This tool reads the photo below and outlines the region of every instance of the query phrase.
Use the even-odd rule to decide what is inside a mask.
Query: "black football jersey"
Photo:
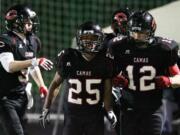
[[[119,70],[119,72],[122,71],[123,75],[127,77],[129,81],[129,85],[127,89],[123,91],[123,97],[131,107],[144,108],[152,108],[161,104],[162,94],[162,90],[156,89],[155,82],[155,80],[154,80],[156,76],[165,75],[169,76],[168,75],[168,67],[169,67],[177,63],[178,55],[177,56],[178,47],[177,43],[174,41],[166,39],[159,37],[155,37],[152,43],[147,46],[149,47],[142,49],[144,48],[137,48],[134,41],[133,40],[128,38],[129,37],[122,38],[124,37],[117,37],[112,40],[111,41],[109,45],[110,46],[109,51],[112,55]]]
[[[26,38],[26,43],[23,42],[17,35],[12,32],[8,32],[7,34],[4,34],[0,36],[0,53],[9,52],[11,52],[13,55],[15,60],[25,60],[34,58],[39,50],[40,50],[40,42],[39,38],[32,34],[33,35],[28,35]],[[0,62],[0,96],[5,95],[15,91],[22,90],[19,88],[23,85],[27,78],[27,69],[25,69],[21,71],[13,73],[10,73],[6,72]]]
[[[179,47],[178,54],[178,59],[177,63],[179,68],[180,68],[180,49]]]
[[[99,111],[99,109],[102,109],[102,105],[104,89],[104,80],[107,78],[111,78],[112,76],[112,66],[111,61],[109,58],[105,57],[105,53],[98,53],[91,61],[87,61],[84,59],[79,51],[75,49],[67,49],[62,51],[58,54],[57,65],[57,71],[64,80],[65,86],[64,85],[65,100],[64,109],[65,113],[71,114],[73,115],[88,114],[92,113]]]

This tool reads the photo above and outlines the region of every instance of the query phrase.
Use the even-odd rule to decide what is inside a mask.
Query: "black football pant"
[[[8,135],[24,135],[22,124],[23,117],[25,113],[27,102],[27,97],[25,92],[20,92],[22,93],[14,94],[14,93],[8,96],[4,97],[0,100],[0,116],[3,126],[4,128],[5,126],[5,133],[6,131]]]
[[[163,106],[160,107],[160,108],[154,111],[150,110],[123,110],[121,113],[121,128],[120,133],[121,131],[121,135],[161,135],[165,120],[165,114]]]
[[[85,116],[87,117],[81,116],[76,117],[72,116],[66,115],[65,116],[64,124],[63,135],[104,135],[104,115],[102,112],[102,114],[94,116]]]

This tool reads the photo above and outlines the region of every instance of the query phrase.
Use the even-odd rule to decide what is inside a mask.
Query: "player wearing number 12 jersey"
[[[64,90],[64,111],[65,119],[64,126],[63,135],[104,135],[104,117],[103,104],[113,125],[117,122],[116,118],[112,110],[110,105],[111,99],[111,88],[112,68],[111,59],[107,57],[103,50],[101,52],[104,35],[102,31],[100,26],[92,22],[86,22],[81,25],[78,30],[76,35],[77,41],[78,49],[73,49],[69,48],[62,51],[58,54],[57,67],[57,71],[55,75],[54,79],[51,84],[49,90],[50,91],[48,95],[44,106],[44,110],[41,116],[41,122],[42,126],[45,126],[49,109],[51,104],[53,95],[53,91],[63,82],[65,83]]]
[[[160,135],[162,130],[164,119],[163,121],[164,111],[162,105],[162,93],[164,88],[168,87],[172,87],[179,86],[180,74],[179,69],[176,64],[178,56],[177,53],[178,47],[176,42],[172,40],[165,39],[160,37],[155,37],[154,34],[156,27],[155,21],[151,14],[145,11],[136,11],[130,18],[128,22],[129,32],[129,37],[121,38],[122,37],[117,37],[111,40],[109,44],[110,47],[109,50],[114,56],[115,61],[119,69],[123,74],[124,77],[128,80],[128,84],[122,91],[121,106],[122,104],[122,117],[121,122],[122,126],[121,131],[123,135]]]

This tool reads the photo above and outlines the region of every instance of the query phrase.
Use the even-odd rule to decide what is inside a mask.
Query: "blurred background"
[[[39,55],[47,57],[53,61],[58,53],[64,48],[71,47],[76,31],[77,26],[87,20],[92,20],[98,23],[103,27],[105,32],[111,32],[110,26],[112,14],[115,10],[128,7],[133,10],[142,9],[149,10],[154,16],[157,22],[157,35],[163,36],[174,39],[180,43],[180,26],[179,28],[180,20],[180,1],[178,0],[114,0],[50,0],[0,0],[0,33],[3,33],[5,31],[4,22],[4,15],[7,9],[13,5],[18,4],[27,4],[31,6],[33,10],[37,13],[40,21],[39,30],[37,34],[40,38],[42,42],[42,47],[41,51]],[[63,123],[62,106],[63,103],[59,95],[52,108],[52,121],[48,128],[43,130],[39,125],[38,120],[42,107],[44,101],[39,97],[38,89],[33,82],[33,88],[32,92],[34,97],[34,106],[27,113],[27,121],[28,125],[27,130],[30,134],[61,135]],[[48,87],[55,72],[55,69],[51,71],[42,71],[45,82]],[[106,134],[114,135],[114,131],[110,127],[107,121],[106,124]],[[0,128],[0,135],[2,134],[2,130]],[[59,115],[55,115],[58,113]]]

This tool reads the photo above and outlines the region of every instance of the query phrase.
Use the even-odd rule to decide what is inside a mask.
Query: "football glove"
[[[51,70],[53,67],[53,63],[49,60],[45,58],[37,58],[39,59],[33,58],[31,64],[33,67],[38,66],[39,66],[46,70]]]
[[[39,65],[46,70],[51,70],[53,67],[53,63],[49,60],[45,58],[40,58],[39,61]]]
[[[170,79],[169,77],[165,76],[158,76],[154,78],[156,79],[155,80],[156,88],[161,89],[167,88],[170,87],[171,84]]]
[[[117,123],[117,119],[116,116],[112,110],[107,112],[108,118],[113,128],[115,127]]]
[[[41,99],[42,98],[46,97],[46,96],[48,92],[47,87],[46,86],[41,86],[39,89]]]
[[[119,75],[113,78],[113,87],[121,87],[125,88],[128,87],[128,81],[124,76],[120,75]]]
[[[39,120],[40,122],[40,126],[44,128],[46,128],[46,125],[50,123],[50,113],[49,109],[43,109],[42,115],[41,113]]]

